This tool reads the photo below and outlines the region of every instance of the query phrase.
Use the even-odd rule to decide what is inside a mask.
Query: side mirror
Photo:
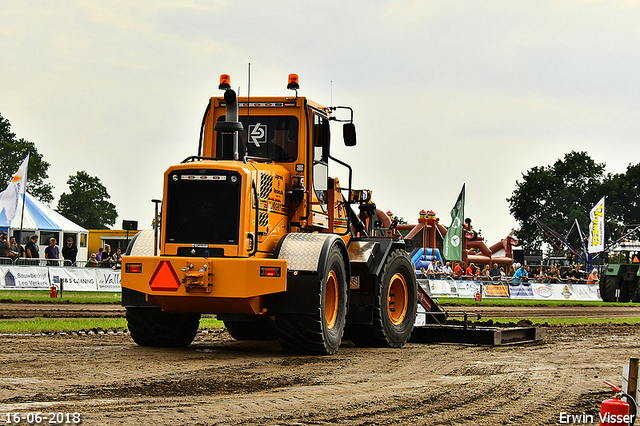
[[[346,146],[355,146],[356,144],[356,134],[355,125],[351,122],[349,123],[345,123],[343,126],[343,136],[344,142]]]

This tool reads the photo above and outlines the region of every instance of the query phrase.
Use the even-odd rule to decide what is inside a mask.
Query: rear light
[[[142,264],[138,263],[127,263],[125,267],[125,272],[128,273],[141,273],[142,271]]]
[[[279,267],[260,267],[260,276],[267,277],[280,277],[281,275],[281,268]]]

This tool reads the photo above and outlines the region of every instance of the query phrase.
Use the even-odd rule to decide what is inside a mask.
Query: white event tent
[[[22,226],[22,232],[20,240],[20,244],[24,247],[31,235],[35,234],[39,236],[38,240],[40,256],[44,258],[44,251],[51,237],[56,239],[61,250],[68,237],[73,237],[78,249],[77,262],[87,259],[87,250],[88,231],[82,227],[69,220],[32,196],[27,193],[20,196],[15,217],[8,223],[4,207],[0,204],[0,230],[4,230],[11,236],[17,236]],[[26,203],[24,207],[24,220],[22,219],[23,207],[23,201],[26,194]]]

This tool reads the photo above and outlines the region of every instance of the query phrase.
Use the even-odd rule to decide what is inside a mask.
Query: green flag
[[[452,222],[446,233],[444,242],[443,253],[446,260],[455,261],[462,261],[462,248],[463,226],[465,195],[465,186],[464,184],[455,205],[451,211]]]

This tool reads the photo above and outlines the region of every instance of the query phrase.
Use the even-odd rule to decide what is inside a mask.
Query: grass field
[[[529,321],[535,325],[571,325],[604,324],[640,324],[640,317],[610,318],[599,318],[577,317],[554,317],[552,318],[521,318]],[[482,322],[492,321],[494,323],[512,323],[517,322],[521,319],[510,317],[482,317],[481,323]]]
[[[508,299],[492,298],[484,298],[479,303],[473,298],[456,298],[440,297],[435,299],[442,305],[449,306],[636,306],[640,307],[640,304],[630,303],[615,303],[599,301],[547,300]]]
[[[19,333],[66,332],[85,330],[125,330],[127,326],[125,318],[87,318],[69,319],[38,318],[34,319],[0,320],[0,333],[12,334]],[[121,300],[121,293],[89,292],[64,292],[62,298],[49,298],[49,291],[24,291],[2,290],[0,294],[0,303],[58,303],[89,304],[119,304]],[[448,306],[635,306],[630,303],[609,303],[598,301],[551,301],[512,299],[487,299],[477,302],[472,298],[450,298],[442,297],[437,299],[439,303]],[[581,317],[561,318],[511,318],[483,317],[482,322],[490,321],[504,323],[512,323],[522,319],[530,320],[534,324],[562,325],[583,324],[604,324],[608,323],[617,324],[640,324],[640,317],[618,318],[610,319]],[[222,322],[212,318],[203,318],[200,322],[200,328],[219,328],[224,326]]]
[[[121,304],[121,293],[101,292],[80,292],[76,291],[70,292],[63,292],[61,298],[59,293],[57,298],[51,298],[49,291],[33,290],[2,290],[0,293],[0,303],[63,303],[86,304]]]
[[[32,291],[6,290],[0,291],[0,303],[51,303],[104,304],[119,304],[121,301],[121,293],[93,292],[63,292],[62,297],[50,298],[49,292],[36,290]],[[562,301],[544,300],[511,299],[485,298],[477,303],[474,298],[455,298],[441,297],[436,299],[440,304],[454,306],[633,306],[637,304],[630,303],[611,303],[599,301],[580,301],[566,300]]]
[[[7,320],[0,320],[0,334],[10,334],[23,333],[30,334],[35,333],[62,332],[66,332],[88,330],[123,330],[127,329],[127,323],[125,318],[88,318],[66,319],[40,318],[33,319]],[[200,327],[209,329],[220,328],[224,326],[222,321],[212,318],[204,318],[200,320]]]

